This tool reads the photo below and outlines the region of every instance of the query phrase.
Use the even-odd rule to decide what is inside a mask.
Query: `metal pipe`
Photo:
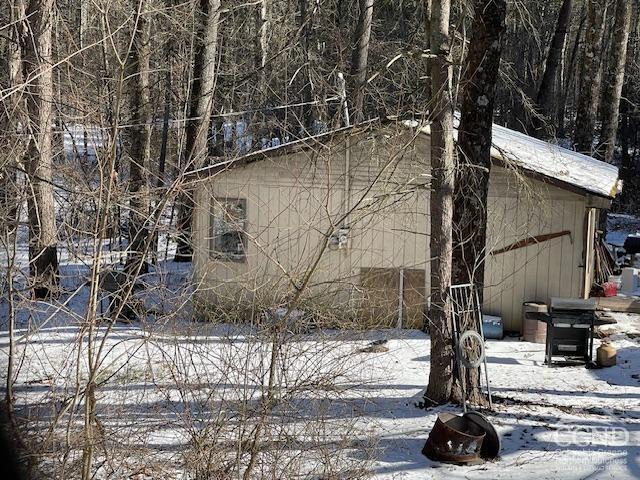
[[[404,269],[400,267],[399,278],[399,292],[398,299],[399,297],[398,306],[398,315],[397,328],[401,330],[403,323],[403,308],[404,300],[403,296],[404,286]]]

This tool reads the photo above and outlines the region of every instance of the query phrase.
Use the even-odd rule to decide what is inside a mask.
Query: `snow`
[[[507,163],[511,162],[524,169],[558,180],[604,197],[613,198],[620,190],[617,167],[590,157],[526,135],[516,131],[494,124],[493,128],[492,151],[492,157],[503,161]]]
[[[640,478],[640,315],[612,314],[618,323],[600,328],[618,351],[618,365],[604,369],[587,369],[583,366],[549,367],[543,364],[545,345],[523,342],[514,337],[486,342],[494,410],[484,412],[502,436],[501,458],[476,466],[455,466],[429,461],[420,452],[440,411],[462,412],[453,404],[426,410],[417,408],[430,372],[430,338],[417,330],[382,330],[368,331],[306,330],[289,334],[281,350],[284,368],[278,370],[281,403],[269,418],[269,436],[273,445],[260,468],[266,478],[292,478],[291,469],[305,478],[446,479],[527,479]],[[138,295],[150,312],[139,323],[111,325],[104,320],[97,328],[96,341],[103,344],[96,393],[98,417],[108,440],[98,451],[96,478],[195,478],[194,468],[203,454],[219,455],[225,444],[235,448],[245,427],[253,427],[257,403],[264,391],[271,348],[266,333],[256,326],[193,322],[198,313],[192,304],[191,264],[169,262],[173,247],[162,235],[160,251],[169,252],[143,280],[148,289]],[[76,439],[81,433],[84,402],[74,396],[87,380],[86,314],[89,292],[86,282],[93,252],[81,243],[72,250],[60,249],[63,296],[52,302],[38,302],[18,297],[16,325],[18,368],[15,385],[16,413],[29,437],[42,442],[56,414],[69,406],[55,430],[54,444],[35,443],[44,454],[43,467],[59,470],[62,461],[76,462],[82,455]],[[6,375],[9,341],[7,330],[7,298],[0,298],[0,368]],[[387,353],[363,353],[362,348],[379,339],[387,339]],[[20,242],[17,261],[26,277],[27,248]],[[119,251],[105,252],[105,264],[118,261]],[[69,438],[72,446],[68,453],[63,447]],[[213,464],[222,462],[222,457],[213,457]],[[19,288],[25,278],[17,277]],[[196,446],[204,443],[204,453]]]
[[[607,198],[613,198],[621,191],[621,184],[618,177],[618,168],[612,165],[548,142],[543,141],[493,123],[491,157],[510,166],[515,166],[523,169],[567,184]],[[420,132],[430,136],[430,125],[421,125],[416,121],[404,121],[403,125],[407,128],[419,128]],[[459,124],[459,114],[454,121],[454,135],[457,139],[457,131]]]
[[[500,433],[503,445],[500,459],[480,465],[463,467],[437,463],[424,458],[420,452],[439,411],[462,412],[452,405],[426,410],[417,409],[429,373],[430,339],[425,333],[413,330],[383,330],[364,332],[319,330],[290,335],[287,346],[290,373],[296,385],[283,387],[290,397],[283,412],[271,419],[287,430],[287,437],[298,446],[311,432],[319,445],[340,444],[330,455],[309,450],[300,454],[310,466],[329,463],[346,477],[351,468],[366,466],[367,476],[380,479],[468,478],[473,479],[640,478],[640,316],[615,314],[618,324],[604,327],[618,352],[618,366],[593,371],[580,366],[550,368],[543,364],[544,345],[524,342],[512,337],[487,342],[489,372],[495,404],[493,412],[485,412]],[[233,438],[233,426],[240,411],[230,412],[235,402],[258,398],[264,382],[264,361],[269,350],[256,327],[248,326],[191,322],[190,296],[186,283],[189,265],[162,262],[157,272],[147,276],[157,314],[140,323],[99,327],[97,339],[104,342],[104,354],[97,392],[99,419],[113,442],[111,454],[118,461],[114,475],[122,479],[134,472],[147,472],[139,478],[181,478],[188,470],[196,433],[202,434],[211,421],[223,419],[225,427],[218,435]],[[17,337],[22,360],[15,388],[18,411],[34,432],[48,414],[72,395],[76,379],[75,356],[86,353],[78,343],[87,288],[69,279],[67,287],[80,289],[61,309],[61,303],[27,302],[20,305]],[[361,348],[378,339],[389,339],[386,353],[362,353]],[[6,331],[0,332],[1,366],[5,368],[8,338]],[[209,405],[226,405],[227,411],[211,411]],[[82,361],[79,372],[81,379],[87,374]]]
[[[81,157],[84,155],[91,159],[95,159],[98,150],[104,147],[105,137],[103,129],[95,125],[85,125],[72,123],[65,125],[63,132],[63,141],[65,156],[70,160],[75,154]]]
[[[607,229],[606,242],[612,245],[622,247],[628,235],[640,232],[640,219],[631,215],[609,213],[607,217]]]
[[[618,168],[610,164],[548,142],[537,139],[499,125],[493,124],[491,157],[509,166],[515,166],[526,170],[606,198],[613,198],[621,191],[622,185],[618,175]],[[422,133],[430,136],[430,127],[413,120],[405,120],[400,123],[404,128],[417,129]],[[306,145],[311,138],[306,139],[274,145],[263,149],[262,153],[276,151],[284,147],[296,144]],[[238,158],[216,164],[217,169],[226,164],[237,163]],[[212,168],[210,166],[189,172],[193,174],[201,174]],[[454,123],[454,137],[457,137],[458,117]],[[326,133],[312,138],[319,139],[326,137]],[[477,101],[482,104],[482,96]],[[255,153],[242,158],[248,158]]]

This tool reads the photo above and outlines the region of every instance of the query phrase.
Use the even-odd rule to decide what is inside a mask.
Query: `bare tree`
[[[355,43],[352,57],[351,72],[354,84],[353,92],[354,118],[355,124],[364,120],[364,88],[366,83],[368,59],[370,43],[372,22],[374,6],[374,0],[359,0],[359,5],[360,11],[355,36]]]
[[[53,97],[52,62],[52,32],[53,0],[29,0],[26,9],[26,29],[28,33],[22,44],[22,61],[27,103],[29,138],[25,161],[27,173],[29,224],[29,248],[30,270],[34,283],[34,294],[36,298],[45,298],[56,293],[58,282],[57,238],[52,177],[53,152],[52,147]]]
[[[452,231],[454,180],[455,175],[453,133],[453,109],[451,85],[452,80],[449,24],[451,5],[449,0],[432,0],[430,41],[432,52],[435,56],[431,65],[433,101],[434,108],[431,117],[431,157],[432,185],[430,207],[431,223],[430,246],[432,259],[431,270],[431,305],[429,317],[429,331],[431,338],[431,365],[429,373],[429,381],[425,395],[425,401],[432,403],[443,403],[448,401],[451,396],[453,356],[452,342],[451,307],[448,291],[451,281],[452,251]]]
[[[268,31],[269,27],[268,8],[268,0],[261,0],[258,5],[258,8],[256,14],[256,27],[258,34],[256,37],[256,68],[258,71],[257,93],[259,97],[267,95],[266,88],[266,70],[268,51]]]
[[[570,55],[564,67],[565,69],[564,75],[558,76],[558,90],[559,98],[557,102],[556,118],[557,130],[556,135],[561,138],[565,137],[566,133],[565,129],[567,105],[568,100],[572,92],[574,81],[576,77],[577,63],[579,55],[579,48],[583,40],[584,28],[586,21],[586,4],[583,4],[580,15],[580,21],[576,27],[576,31]]]
[[[218,27],[220,16],[220,0],[200,0],[199,15],[199,31],[195,41],[197,42],[193,65],[193,80],[189,103],[189,117],[186,123],[185,169],[190,169],[198,165],[208,152],[208,131],[214,99],[214,90],[216,78],[216,56],[218,44]],[[192,257],[191,229],[193,210],[193,192],[186,189],[180,199],[179,208],[179,235],[175,261],[190,261]]]
[[[146,7],[146,0],[138,0],[136,8],[137,12],[134,27],[134,44],[131,50],[129,66],[133,84],[130,92],[132,116],[131,143],[129,176],[129,191],[130,195],[129,206],[129,252],[126,266],[132,271],[140,269],[141,274],[148,270],[142,254],[148,234],[148,227],[146,223],[150,213],[150,186],[149,181],[151,146],[152,115],[150,100],[150,58],[151,54],[150,37],[150,22],[145,11]]]
[[[302,101],[303,101],[301,122],[304,129],[310,130],[315,120],[314,109],[312,103],[315,96],[315,91],[313,79],[315,60],[312,53],[313,43],[314,18],[317,10],[317,4],[315,0],[299,0],[300,16],[299,32],[300,37],[299,41],[302,54],[303,65],[300,67],[303,74]]]
[[[486,253],[487,201],[491,161],[490,157],[495,96],[495,87],[497,81],[505,28],[506,0],[476,0],[474,7],[475,13],[469,51],[466,58],[464,85],[460,110],[461,114],[458,138],[458,160],[456,172],[453,229],[454,233],[453,266],[452,278],[454,283],[474,283],[478,286],[481,301],[484,281],[484,268]],[[477,404],[483,403],[478,369],[466,369],[465,388],[470,400]],[[454,388],[454,398],[464,401],[461,388]],[[461,329],[466,330],[468,326],[462,325]]]
[[[7,156],[0,164],[0,214],[4,220],[2,228],[6,234],[15,231],[17,218],[18,206],[17,172],[18,160],[23,153],[24,143],[18,133],[23,123],[24,105],[20,93],[16,90],[9,98],[0,114],[0,127],[13,134],[8,136],[2,147],[12,154]],[[8,79],[7,88],[16,89],[21,81],[21,56],[20,45],[21,39],[24,34],[24,22],[25,6],[23,0],[12,0],[9,6],[10,12],[9,18],[11,23],[10,37],[7,42],[6,58],[8,66]]]
[[[588,0],[586,33],[580,71],[579,94],[575,125],[574,140],[574,147],[577,151],[590,154],[592,149],[598,98],[600,89],[600,77],[601,53],[607,9],[607,0]]]
[[[601,104],[601,129],[597,154],[608,163],[612,163],[615,147],[615,143],[618,126],[621,95],[624,82],[627,48],[630,30],[633,7],[633,2],[626,0],[617,0],[616,7],[613,38],[612,40],[610,61],[608,65],[608,73]]]
[[[553,118],[554,113],[559,92],[555,92],[555,87],[558,83],[557,78],[560,72],[562,63],[565,53],[565,47],[567,34],[573,8],[573,0],[564,0],[562,4],[559,12],[554,34],[550,47],[545,66],[543,77],[536,96],[536,103],[540,110],[540,114],[544,118],[534,117],[534,129],[536,136],[543,138],[548,137],[550,133],[548,129],[550,122],[548,120]]]

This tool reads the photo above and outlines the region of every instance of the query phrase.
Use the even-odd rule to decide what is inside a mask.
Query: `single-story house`
[[[223,311],[244,306],[249,312],[261,302],[285,301],[304,288],[303,307],[379,326],[423,327],[430,291],[429,211],[430,187],[430,129],[411,122],[369,122],[230,159],[215,159],[210,166],[189,173],[195,186],[194,241],[194,272],[202,305],[221,306]],[[488,201],[488,223],[483,306],[485,313],[501,316],[506,330],[519,331],[522,326],[522,304],[526,301],[548,302],[550,297],[587,297],[594,275],[594,247],[599,210],[607,209],[620,188],[617,167],[496,125],[493,129],[492,165]]]

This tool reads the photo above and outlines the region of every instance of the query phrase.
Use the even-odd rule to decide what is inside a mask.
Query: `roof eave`
[[[515,168],[526,172],[526,175],[532,178],[568,191],[582,195],[596,196],[608,200],[610,203],[618,193],[616,191],[613,196],[584,188],[569,182],[564,181],[555,177],[541,173],[531,169],[522,166],[515,162],[505,161],[500,155],[492,155],[491,158],[493,164],[497,164],[504,168]]]

